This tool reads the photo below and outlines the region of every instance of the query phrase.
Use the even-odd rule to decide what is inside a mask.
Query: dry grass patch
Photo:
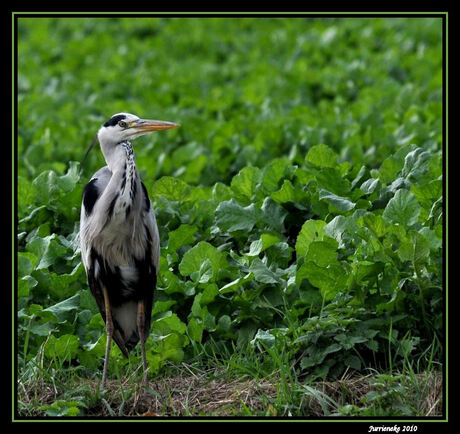
[[[363,398],[371,391],[380,389],[374,383],[375,376],[370,375],[349,377],[334,381],[325,381],[308,384],[297,383],[293,388],[280,388],[279,379],[273,377],[261,380],[243,378],[228,379],[219,371],[198,372],[185,370],[188,375],[179,375],[150,382],[146,388],[142,388],[133,378],[127,378],[121,383],[116,380],[108,381],[106,390],[100,397],[97,390],[98,384],[95,380],[79,379],[77,384],[73,385],[74,395],[66,397],[53,385],[36,383],[28,387],[21,385],[19,389],[19,399],[22,403],[21,408],[28,409],[22,416],[45,415],[45,408],[59,400],[75,400],[85,396],[81,408],[86,416],[103,417],[140,417],[223,416],[282,416],[284,404],[288,405],[291,417],[302,416],[321,417],[336,412],[340,407],[351,405],[363,409]],[[415,415],[438,416],[442,414],[442,374],[438,372],[416,375],[416,381],[412,381],[408,396],[409,403],[420,413]]]
[[[276,397],[276,387],[268,381],[245,380],[228,380],[221,378],[211,378],[207,376],[178,376],[152,382],[144,389],[137,387],[124,404],[124,416],[220,416],[244,414],[245,407],[259,414],[264,414],[264,401]],[[108,383],[106,392],[104,396],[107,403],[93,408],[89,409],[88,415],[101,416],[110,416],[110,411],[107,405],[116,413],[122,404],[120,389],[120,385],[116,380]]]

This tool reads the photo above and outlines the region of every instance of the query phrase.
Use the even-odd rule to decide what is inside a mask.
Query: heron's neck
[[[130,200],[134,199],[137,187],[137,183],[139,182],[139,176],[138,176],[134,153],[131,143],[127,141],[120,143],[120,145],[123,150],[125,154],[121,183],[121,194],[124,195],[129,192],[129,196]]]
[[[101,143],[101,149],[108,167],[112,173],[112,175],[118,174],[123,175],[127,171],[134,175],[136,170],[135,157],[131,143],[126,140],[115,145],[109,144]]]
[[[113,215],[124,215],[125,220],[129,216],[134,205],[140,203],[140,195],[136,193],[141,192],[140,180],[135,161],[134,151],[130,142],[125,141],[117,144],[110,152],[104,153],[108,166],[112,174],[108,188],[112,189],[115,199],[113,200],[112,211]]]

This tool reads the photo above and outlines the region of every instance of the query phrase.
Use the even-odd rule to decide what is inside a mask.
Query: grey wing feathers
[[[102,282],[95,276],[96,268],[100,266],[94,262],[94,254],[88,234],[88,231],[84,230],[93,211],[93,208],[105,189],[111,177],[111,173],[108,167],[104,167],[95,173],[90,181],[84,188],[80,222],[80,246],[82,255],[82,259],[87,275],[90,290],[95,299],[104,322],[106,321],[105,303],[101,286]],[[127,357],[128,352],[124,344],[124,340],[120,332],[120,328],[115,325],[113,337],[123,354]]]
[[[131,233],[142,230],[143,248],[135,254],[128,247],[129,259],[114,255],[110,256],[110,250],[104,250],[101,246],[100,238],[104,239],[104,231],[101,232],[96,243],[90,227],[93,223],[92,219],[98,219],[106,217],[97,215],[94,211],[98,201],[110,181],[111,173],[106,166],[97,172],[85,188],[83,198],[80,227],[80,243],[83,262],[87,273],[89,285],[92,293],[95,298],[102,316],[105,322],[105,309],[102,286],[106,287],[108,291],[114,326],[114,339],[124,354],[136,345],[139,340],[136,323],[137,311],[137,302],[143,299],[145,306],[145,330],[149,330],[153,300],[153,294],[156,284],[159,262],[160,251],[158,230],[154,213],[145,186],[141,184],[144,194],[137,213],[133,213],[138,220],[131,226],[124,224],[124,228],[112,227],[111,232],[117,232],[118,242],[125,248],[133,239],[132,234],[125,234],[127,225],[130,229]],[[104,221],[98,221],[99,227],[104,228],[106,224]],[[112,241],[104,240],[111,245]]]
[[[111,173],[107,166],[105,166],[96,172],[84,189],[83,194],[83,199],[80,218],[80,245],[82,256],[82,260],[85,267],[87,270],[91,241],[91,235],[89,229],[90,224],[94,218],[92,215],[94,207],[96,203],[104,191],[111,178]]]
[[[144,184],[141,183],[144,195],[145,204],[144,209],[146,214],[145,217],[145,225],[148,232],[152,240],[152,260],[156,270],[157,275],[158,273],[160,253],[160,249],[159,234],[154,211],[151,205],[147,190]]]

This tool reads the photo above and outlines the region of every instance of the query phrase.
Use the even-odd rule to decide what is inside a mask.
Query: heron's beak
[[[132,123],[131,127],[136,131],[144,133],[154,131],[164,130],[176,128],[181,125],[171,122],[156,120],[146,120],[140,119]]]

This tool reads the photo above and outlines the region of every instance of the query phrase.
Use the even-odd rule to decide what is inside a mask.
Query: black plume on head
[[[104,125],[104,127],[114,126],[121,120],[126,118],[126,116],[121,114],[122,115],[116,115],[109,119]]]

